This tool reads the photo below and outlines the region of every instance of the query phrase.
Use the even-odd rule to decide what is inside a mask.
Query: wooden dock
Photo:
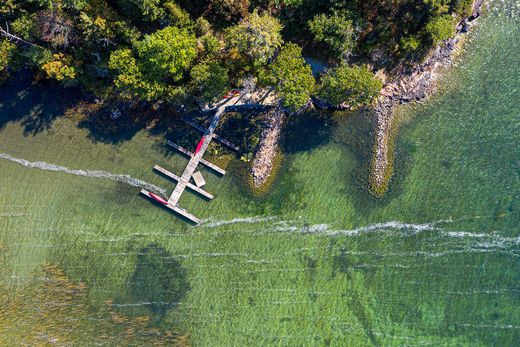
[[[202,157],[207,149],[213,137],[214,132],[220,120],[221,115],[224,113],[226,106],[239,100],[239,98],[235,97],[226,100],[220,104],[211,121],[210,125],[204,134],[202,143],[197,153],[192,153],[190,160],[178,182],[168,201],[169,204],[176,206],[190,179],[197,167],[202,161]]]
[[[235,104],[240,100],[239,96],[228,99],[225,99],[219,104],[208,128],[206,129],[195,124],[189,124],[204,133],[203,137],[197,146],[196,154],[170,141],[166,141],[168,145],[176,149],[180,152],[190,157],[190,159],[184,171],[180,177],[165,169],[158,165],[154,165],[154,169],[177,182],[176,186],[167,201],[157,201],[164,206],[185,218],[199,225],[200,220],[196,217],[178,206],[179,200],[186,188],[192,190],[208,199],[213,199],[213,195],[207,192],[201,188],[190,182],[199,164],[202,164],[218,173],[224,175],[226,171],[202,158],[213,138],[238,151],[238,147],[223,139],[214,134],[215,129],[220,121],[220,117],[225,111],[227,106]],[[140,193],[156,201],[158,199],[152,194],[143,188]],[[201,175],[198,180],[201,187],[204,183]]]
[[[217,141],[218,141],[230,148],[238,152],[240,151],[240,148],[229,141],[223,138],[216,134],[213,134],[213,138]],[[190,120],[185,117],[180,118],[187,124],[200,131],[204,133],[208,130],[202,126],[199,125]]]
[[[190,189],[199,194],[210,200],[214,198],[212,194],[207,192],[199,187],[188,182],[186,185],[187,188]],[[158,165],[154,165],[154,169],[177,182],[179,182],[181,178],[178,176],[167,170],[163,168]]]
[[[185,218],[196,224],[200,224],[201,220],[196,217],[190,213],[183,209],[177,206],[176,206],[169,203],[165,205],[162,205],[171,210]],[[152,199],[153,199],[148,191],[142,188],[141,193],[142,194]]]
[[[200,163],[209,168],[222,175],[226,175],[226,170],[223,169],[214,164],[213,164],[202,158],[201,157],[200,162]],[[194,153],[176,144],[169,140],[168,139],[167,144],[170,146],[176,149],[180,152],[190,157],[193,157]]]

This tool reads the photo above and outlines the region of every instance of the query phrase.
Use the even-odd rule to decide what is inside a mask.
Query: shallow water
[[[114,314],[130,317],[150,316],[147,326],[189,334],[190,344],[205,346],[280,345],[384,346],[423,345],[514,346],[520,338],[520,90],[517,85],[520,78],[520,3],[513,1],[491,1],[488,12],[470,36],[458,65],[447,74],[441,92],[426,104],[401,111],[410,120],[400,133],[395,174],[388,196],[380,202],[365,193],[366,159],[371,147],[369,122],[361,115],[344,116],[335,120],[310,119],[290,125],[304,134],[295,139],[290,130],[284,144],[286,161],[271,195],[255,200],[242,189],[238,163],[231,163],[229,175],[221,178],[205,172],[208,190],[215,193],[217,199],[208,203],[187,192],[180,204],[206,221],[200,227],[192,227],[138,195],[139,187],[171,190],[174,184],[152,172],[154,162],[179,173],[187,160],[164,147],[164,136],[138,132],[128,141],[107,144],[92,137],[88,129],[80,128],[59,109],[64,95],[34,86],[4,85],[0,90],[0,304],[13,310],[0,310],[0,343],[14,345],[27,338],[27,326],[44,307],[67,307],[60,311],[51,311],[34,337],[35,342],[116,345],[108,336],[124,331],[127,344],[144,344],[142,326],[130,335],[127,321]],[[42,263],[56,264],[72,283],[85,283],[85,289],[74,292],[72,302],[41,294],[52,275],[41,276]],[[50,281],[67,287],[69,282]]]

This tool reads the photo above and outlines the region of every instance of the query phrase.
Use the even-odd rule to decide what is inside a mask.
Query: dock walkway
[[[177,206],[177,204],[182,194],[188,185],[190,179],[195,171],[210,143],[214,136],[214,132],[220,120],[221,115],[223,114],[227,106],[238,101],[240,97],[233,97],[222,102],[218,107],[215,114],[212,119],[210,125],[206,131],[204,132],[203,141],[198,152],[194,153],[168,200],[169,205]]]

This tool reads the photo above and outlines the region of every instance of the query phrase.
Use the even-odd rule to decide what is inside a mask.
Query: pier
[[[227,99],[225,99],[217,106],[216,111],[211,121],[210,125],[207,129],[189,120],[183,119],[187,124],[204,133],[203,136],[198,144],[195,152],[192,152],[168,140],[167,144],[181,153],[191,158],[181,176],[178,176],[162,167],[158,165],[153,166],[155,170],[176,182],[176,186],[167,201],[144,189],[140,190],[142,194],[154,200],[169,209],[194,223],[199,224],[200,220],[195,216],[177,205],[182,195],[187,188],[204,197],[210,200],[214,198],[214,196],[201,188],[205,184],[205,180],[200,172],[196,172],[198,165],[201,164],[218,173],[224,175],[226,171],[202,158],[212,140],[214,139],[235,150],[240,151],[238,147],[214,133],[222,115],[228,106],[237,104],[240,99],[240,95]],[[195,184],[191,183],[189,179],[193,179]]]

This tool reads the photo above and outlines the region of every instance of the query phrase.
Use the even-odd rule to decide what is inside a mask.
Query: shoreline
[[[465,36],[474,24],[476,19],[480,17],[484,0],[476,0],[473,4],[473,11],[471,16],[460,21],[457,25],[454,37],[445,41],[443,45],[437,45],[423,63],[417,64],[407,71],[400,71],[396,72],[397,79],[385,85],[373,110],[377,118],[377,128],[372,160],[370,165],[369,192],[379,198],[383,197],[387,190],[393,173],[394,140],[397,126],[395,119],[394,108],[399,105],[428,99],[436,90],[436,85],[439,69],[452,66],[453,56]]]
[[[253,162],[250,169],[251,185],[252,192],[261,192],[269,190],[269,189],[277,170],[273,170],[277,166],[275,162],[276,157],[281,155],[279,149],[279,142],[281,135],[283,126],[285,122],[286,116],[283,108],[279,105],[269,114],[267,123],[261,134],[260,142],[254,156]]]

